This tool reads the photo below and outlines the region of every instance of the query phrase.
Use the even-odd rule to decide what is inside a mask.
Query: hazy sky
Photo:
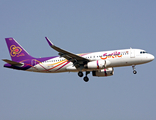
[[[128,48],[138,48],[143,49],[156,56],[156,0],[81,0],[10,0],[0,0],[0,38],[1,42],[0,47],[0,55],[1,59],[11,59],[5,41],[5,37],[14,37],[33,57],[43,57],[54,56],[58,54],[57,52],[50,48],[44,37],[46,36],[56,45],[66,50],[76,53],[81,53],[99,51]],[[0,76],[0,119],[3,120],[96,120],[155,120],[156,118],[156,63],[156,59],[150,63],[136,66],[138,74],[134,75],[131,66],[127,67],[115,68],[115,75],[108,77],[94,77],[90,74],[89,76],[90,80],[87,84],[75,73],[63,73],[51,74],[27,72],[8,69],[3,67],[4,62],[0,60]]]

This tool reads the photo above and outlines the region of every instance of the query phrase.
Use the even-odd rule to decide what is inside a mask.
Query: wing
[[[69,61],[73,62],[73,63],[75,67],[80,67],[78,66],[83,65],[89,62],[90,60],[87,59],[78,55],[72,53],[62,49],[56,46],[46,37],[45,37],[47,41],[50,46],[51,47],[55,50],[59,52],[58,55],[59,53],[60,57],[64,57],[65,58]]]

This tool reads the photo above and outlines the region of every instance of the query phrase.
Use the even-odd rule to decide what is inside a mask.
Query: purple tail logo
[[[29,55],[26,51],[15,39],[11,38],[5,38],[9,51],[11,57],[13,61],[17,61],[17,62],[28,59],[33,59],[33,57]]]
[[[17,46],[17,48],[15,45],[11,45],[10,48],[10,52],[11,50],[10,55],[13,57],[18,56],[16,57],[24,56],[23,52],[22,54],[19,54],[23,51],[22,50],[21,48]]]

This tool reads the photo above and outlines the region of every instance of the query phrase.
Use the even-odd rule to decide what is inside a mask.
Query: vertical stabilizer
[[[29,55],[29,53],[23,48],[22,47],[14,38],[5,38],[9,51],[9,53],[13,61],[19,61],[27,59],[32,59],[33,57]]]

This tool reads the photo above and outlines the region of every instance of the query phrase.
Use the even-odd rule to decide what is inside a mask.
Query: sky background
[[[156,0],[150,0],[82,0],[22,0],[1,0],[0,3],[0,58],[3,59],[11,59],[5,41],[5,37],[14,37],[33,57],[43,57],[54,56],[58,54],[57,52],[50,48],[44,37],[46,36],[56,45],[64,49],[74,53],[81,53],[120,49],[135,48],[143,49],[156,56]],[[131,66],[127,67],[115,68],[115,75],[108,77],[94,77],[89,73],[90,82],[86,83],[75,73],[59,73],[55,74],[39,73],[20,71],[5,68],[2,66],[6,63],[0,60],[0,119],[3,120],[82,120],[145,120],[155,120],[156,118],[156,64],[156,60],[143,65],[136,66],[137,72],[138,72],[135,76]]]

